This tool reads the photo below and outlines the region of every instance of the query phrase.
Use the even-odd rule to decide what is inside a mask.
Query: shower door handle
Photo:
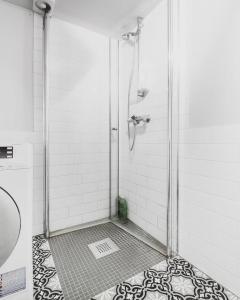
[[[114,127],[113,126],[112,131],[118,131],[118,129]]]

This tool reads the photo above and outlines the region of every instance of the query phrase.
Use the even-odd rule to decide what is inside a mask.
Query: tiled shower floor
[[[165,257],[139,240],[135,238],[117,226],[111,223],[107,223],[99,225],[54,237],[49,240],[50,245],[57,271],[64,295],[65,300],[83,300],[88,299],[100,293],[137,274],[142,271],[147,269],[165,259]],[[96,260],[87,245],[108,238],[110,238],[121,250]]]

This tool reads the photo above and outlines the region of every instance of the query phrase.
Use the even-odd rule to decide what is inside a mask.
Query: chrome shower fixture
[[[149,91],[148,89],[144,88],[140,89],[138,89],[137,94],[138,98],[140,98],[142,100],[148,95]]]
[[[134,32],[129,32],[122,34],[122,39],[128,41],[126,40],[130,40],[132,36],[133,37],[137,37],[139,36],[141,32],[141,28],[143,27],[143,18],[141,17],[137,17],[137,30]]]
[[[132,66],[130,74],[128,92],[128,104],[127,119],[128,131],[129,151],[133,151],[136,139],[137,127],[139,125],[144,125],[150,122],[151,118],[147,115],[140,116],[130,115],[130,110],[131,92],[133,88],[133,81],[136,76],[136,90],[134,87],[134,101],[142,101],[148,94],[149,90],[143,88],[139,89],[139,85],[140,63],[140,38],[141,32],[143,25],[143,18],[138,16],[137,21],[137,30],[134,32],[129,32],[122,35],[122,39],[130,42],[133,46]],[[135,71],[137,72],[135,76]],[[131,126],[132,128],[134,130],[131,130]]]
[[[141,115],[139,116],[133,115],[128,119],[128,123],[133,123],[134,126],[141,125],[145,125],[145,124],[150,122],[151,120],[150,116],[148,115]]]

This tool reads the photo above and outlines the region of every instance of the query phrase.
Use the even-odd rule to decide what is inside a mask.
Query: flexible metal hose
[[[129,123],[130,115],[130,110],[131,94],[134,76],[135,67],[136,63],[136,47],[138,47],[137,50],[137,64],[138,62],[137,71],[137,77],[136,98],[137,96],[137,92],[139,80],[139,34],[137,34],[134,38],[133,55],[132,62],[132,66],[129,80],[128,95],[128,116],[127,120],[128,124],[128,137],[129,145],[129,149],[131,152],[134,148],[136,137],[136,128],[137,126],[134,122],[133,124],[134,128],[133,129],[133,137],[131,142],[130,121]]]

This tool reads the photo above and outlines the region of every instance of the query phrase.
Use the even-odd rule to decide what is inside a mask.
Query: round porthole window
[[[19,236],[21,228],[21,219],[20,212],[16,203],[9,193],[0,187],[0,268],[4,264],[11,254],[15,247],[17,243]]]

